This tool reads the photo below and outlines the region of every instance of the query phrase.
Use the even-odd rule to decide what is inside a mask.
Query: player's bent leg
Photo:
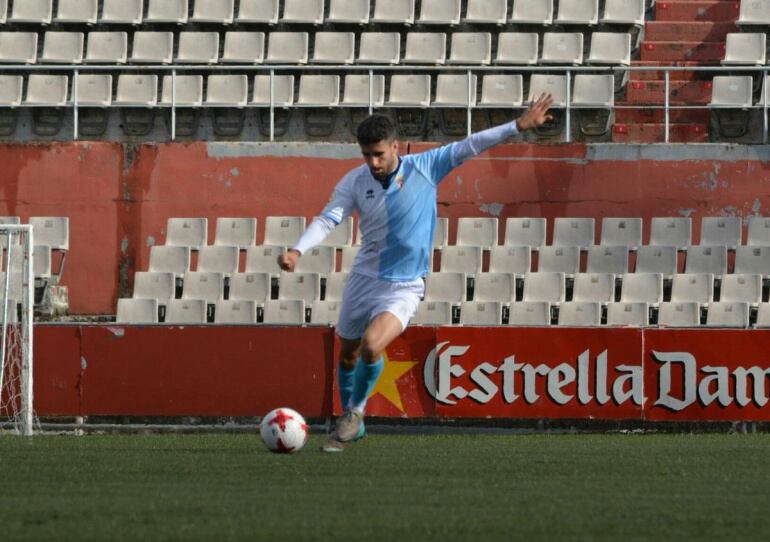
[[[360,339],[346,339],[339,336],[341,345],[338,363],[338,385],[341,409],[346,410],[350,407],[350,399],[353,388],[356,362],[360,354]]]

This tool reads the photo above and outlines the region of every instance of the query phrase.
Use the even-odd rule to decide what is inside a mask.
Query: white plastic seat
[[[645,327],[649,325],[649,307],[647,303],[638,303],[614,302],[607,305],[607,326],[614,326]]]
[[[770,277],[770,246],[737,246],[734,267],[734,273],[739,274],[759,274],[766,278]]]
[[[202,272],[207,272],[222,273],[226,278],[238,271],[239,261],[239,248],[236,246],[200,246],[197,267],[197,271]]]
[[[269,273],[253,272],[246,272],[244,273],[234,273],[230,278],[230,283],[228,299],[231,300],[254,301],[258,306],[263,306],[266,301],[270,299],[271,289],[271,278]]]
[[[435,249],[440,249],[448,245],[448,237],[449,221],[447,217],[437,217],[435,225],[432,243],[432,247]]]
[[[763,31],[762,33],[728,33],[726,37],[725,54],[721,64],[728,65],[764,65],[766,62],[766,35]]]
[[[305,302],[301,300],[271,300],[265,304],[263,320],[263,324],[290,325],[301,325],[305,323]]]
[[[461,64],[468,65],[472,64],[487,65],[491,62],[491,33],[471,32],[460,32],[452,34],[451,42],[451,52],[447,64]]]
[[[523,275],[530,272],[531,268],[531,249],[527,246],[514,246],[506,245],[504,246],[493,246],[490,251],[489,268],[489,273],[513,273],[517,275]]]
[[[536,250],[545,245],[546,235],[546,218],[539,218],[514,217],[506,219],[506,225],[504,245],[509,246],[527,246]]]
[[[349,106],[368,107],[370,99],[369,82],[369,75],[346,75],[344,82],[344,94],[342,104]],[[381,107],[384,105],[385,93],[385,75],[373,75],[372,80],[372,107]]]
[[[635,272],[638,273],[660,273],[668,278],[677,272],[677,251],[676,247],[656,246],[647,245],[638,247]]]
[[[138,299],[156,299],[160,305],[165,305],[169,299],[173,299],[175,295],[175,277],[174,273],[168,272],[136,272],[134,275],[134,283],[133,298]]]
[[[241,250],[245,250],[249,247],[254,246],[256,242],[257,219],[248,217],[240,218],[231,218],[219,217],[216,221],[216,226],[214,244],[216,246],[236,246]]]
[[[132,63],[168,64],[172,63],[173,55],[174,37],[172,32],[137,31],[133,35],[133,45],[131,59]]]
[[[710,303],[713,301],[714,281],[714,275],[707,273],[683,273],[674,275],[672,284],[671,299],[672,302],[694,302],[702,304]]]
[[[31,105],[39,105],[53,107],[57,107],[66,106],[69,93],[69,81],[68,76],[45,75],[39,74],[30,74],[27,80],[27,94],[24,103]]]
[[[591,43],[587,63],[595,65],[619,65],[628,66],[631,62],[631,35],[626,33],[602,32],[595,32],[591,34]]]
[[[108,107],[112,102],[112,75],[106,74],[83,74],[78,76],[77,100],[79,105],[83,106],[100,107]]]
[[[284,0],[284,11],[280,22],[287,23],[296,23],[320,25],[324,20],[324,0]]]
[[[294,101],[294,75],[275,75],[273,78],[273,102],[275,107],[289,107],[293,105]],[[269,106],[270,102],[270,75],[256,75],[254,78],[254,85],[253,98],[251,103],[255,105]]]
[[[224,287],[225,283],[223,274],[215,272],[190,271],[184,274],[184,284],[182,294],[182,299],[202,299],[213,305],[217,300],[224,299]]]
[[[136,25],[141,24],[143,16],[143,0],[101,0],[102,6],[102,15],[99,21],[100,23],[115,24],[131,24]]]
[[[740,25],[758,25],[765,26],[770,25],[770,4],[764,1],[746,0],[741,0],[739,15],[737,23]]]
[[[208,222],[207,218],[179,218],[173,217],[167,219],[166,246],[184,246],[189,247],[193,250],[197,250],[201,247],[207,245],[207,240]]]
[[[511,305],[509,313],[509,325],[518,326],[549,326],[551,322],[551,308],[549,303],[538,301],[526,301],[515,303]]]
[[[694,302],[668,302],[661,303],[658,316],[658,325],[662,327],[698,327],[700,324],[700,309],[698,303]]]
[[[169,301],[166,311],[164,323],[169,324],[205,324],[207,321],[207,304],[206,300],[198,299],[174,299]]]
[[[286,272],[281,272],[279,282],[279,300],[301,300],[308,304],[320,299],[320,275],[316,273]]]
[[[5,24],[7,20],[7,16],[8,0],[0,0],[0,24]]]
[[[23,23],[50,24],[52,20],[53,4],[53,0],[14,0],[11,15],[8,19],[8,23]]]
[[[373,15],[371,19],[371,23],[394,23],[406,25],[410,25],[414,23],[415,17],[415,4],[414,0],[375,0]]]
[[[171,75],[165,75],[163,78],[162,87],[161,104],[166,105],[172,105],[172,95],[175,106],[194,107],[201,107],[203,100],[203,75],[177,75],[174,82]]]
[[[422,0],[418,24],[431,25],[455,25],[459,24],[461,15],[461,4],[460,0]]]
[[[497,326],[502,325],[502,305],[498,302],[485,302],[467,301],[462,303],[460,311],[460,325]]]
[[[627,247],[623,246],[598,245],[589,247],[587,257],[587,272],[592,273],[609,273],[617,275],[625,274],[628,270],[628,259],[629,251]]]
[[[498,35],[498,42],[497,53],[495,59],[495,64],[512,65],[534,65],[538,63],[539,45],[539,35],[535,33],[511,32],[503,32]]]
[[[60,23],[89,24],[95,24],[97,21],[99,4],[98,0],[59,0],[56,15],[55,22]]]
[[[507,17],[507,0],[468,0],[467,4],[466,13],[463,22],[467,24],[488,24],[505,25]]]
[[[564,273],[568,275],[572,275],[579,272],[580,266],[580,248],[576,246],[547,246],[541,248],[539,252],[538,269],[539,272]]]
[[[762,276],[759,274],[726,274],[722,277],[720,295],[720,301],[731,302],[744,302],[757,306],[762,300]]]
[[[6,63],[35,64],[37,59],[38,36],[36,32],[0,32],[0,62]]]
[[[190,269],[191,252],[189,247],[185,246],[151,246],[148,269],[151,272],[164,272],[173,273],[176,278],[182,278]]]
[[[388,106],[402,106],[425,107],[429,105],[431,92],[430,75],[425,74],[417,75],[404,75],[400,74],[391,76],[389,97],[387,103]]]
[[[340,269],[341,272],[349,272],[352,268],[353,263],[360,249],[360,246],[353,246],[349,247],[343,247],[342,251]]]
[[[186,24],[188,21],[188,0],[149,0],[149,2],[144,20],[145,23],[167,23]]]
[[[655,246],[668,246],[675,247],[679,250],[684,250],[691,245],[691,239],[692,221],[690,217],[653,217],[651,223],[650,239],[649,244]]]
[[[594,25],[598,23],[599,0],[560,0],[559,5],[558,14],[553,24],[568,25]]]
[[[257,320],[256,304],[252,301],[230,300],[218,300],[216,305],[214,322],[218,324],[255,324]]]
[[[770,246],[770,218],[757,216],[752,216],[748,218],[747,236],[746,245],[751,246]]]
[[[468,94],[469,87],[467,74],[439,74],[437,77],[435,100],[432,102],[434,106],[443,107],[460,107],[464,108],[469,105]],[[476,105],[477,76],[472,74],[470,88],[470,106]]]
[[[424,325],[429,326],[448,325],[452,325],[452,304],[448,302],[438,301],[421,301],[419,304],[415,314],[411,321],[411,325]]]
[[[418,32],[407,33],[404,57],[401,62],[403,64],[428,64],[439,65],[444,64],[446,57],[446,34],[442,33]]]
[[[321,277],[325,277],[334,271],[336,266],[336,250],[330,246],[317,246],[306,251],[299,259],[296,264],[295,271],[307,273],[318,273]]]
[[[347,272],[334,272],[329,274],[327,278],[324,299],[328,301],[341,301],[346,283],[349,275]]]
[[[298,105],[328,107],[333,107],[339,105],[340,83],[340,75],[301,75],[297,103]]]
[[[550,25],[553,21],[553,0],[514,0],[511,15],[510,22],[516,24],[529,24]]]
[[[715,108],[723,107],[730,108],[743,108],[750,107],[753,102],[752,94],[753,92],[753,80],[751,76],[714,76],[712,84],[712,95],[710,103],[710,107]]]
[[[94,31],[88,33],[86,56],[83,62],[90,63],[125,64],[127,60],[128,50],[128,34],[125,32],[98,32]]]
[[[205,103],[209,105],[219,105],[233,107],[245,107],[248,97],[248,82],[247,75],[242,74],[240,75],[209,75],[206,84],[207,87]]]
[[[225,34],[224,46],[221,59],[221,63],[247,64],[259,64],[263,62],[264,56],[265,34],[261,32],[252,32],[232,31]]]
[[[312,303],[310,323],[320,325],[334,325],[338,322],[341,302],[337,301],[316,301]]]
[[[572,301],[593,302],[605,304],[615,301],[615,279],[614,275],[610,273],[594,272],[576,274],[573,289]]]
[[[265,220],[265,232],[264,245],[293,246],[304,232],[306,225],[305,217],[275,216],[268,216]]]
[[[363,64],[398,64],[400,60],[400,35],[396,32],[361,32],[359,52],[357,62]]]
[[[717,302],[709,304],[705,325],[708,327],[733,328],[748,328],[749,324],[749,305],[744,302]]]
[[[641,218],[620,217],[604,217],[602,220],[600,238],[600,244],[610,246],[624,246],[633,251],[642,245],[642,227],[643,223]]]
[[[425,301],[445,301],[458,305],[467,299],[467,291],[466,274],[461,272],[442,272],[436,273],[432,273],[426,276],[424,297]]]
[[[718,277],[727,273],[727,248],[723,246],[692,246],[688,251],[686,260],[685,269],[685,273],[709,273]]]
[[[279,14],[279,0],[240,0],[239,9],[237,19],[237,23],[259,23],[273,25],[278,22]]]
[[[484,75],[482,81],[482,86],[481,99],[477,105],[484,107],[501,108],[519,107],[523,102],[523,77],[517,74],[515,75],[505,74],[503,75]]]
[[[188,32],[184,31],[179,33],[178,51],[176,61],[181,64],[217,64],[219,57],[219,32]]]
[[[701,224],[700,245],[705,246],[725,246],[731,249],[734,249],[741,244],[742,230],[741,218],[737,217],[702,217]]]
[[[346,217],[342,222],[338,224],[320,244],[320,246],[325,246],[337,248],[347,247],[352,245],[353,237],[353,217]]]
[[[659,273],[638,273],[625,274],[622,281],[621,302],[633,303],[638,302],[643,302],[652,305],[657,305],[663,301],[663,275]]]
[[[558,316],[558,325],[563,326],[586,327],[597,326],[601,325],[601,303],[578,301],[572,301],[560,305]]]
[[[370,4],[369,0],[330,0],[329,11],[326,21],[330,23],[345,23],[366,24],[369,22]]]
[[[572,246],[584,248],[594,245],[594,238],[595,224],[593,218],[573,218],[557,217],[554,221],[554,225],[553,246]]]
[[[8,278],[9,282],[9,305],[13,302],[18,302],[18,300],[22,299],[22,288],[23,290],[21,274],[12,272],[10,277]],[[6,278],[6,274],[4,271],[0,271],[0,284],[5,284]],[[16,311],[9,307],[9,311],[13,311],[14,315]],[[0,302],[2,302],[4,298],[0,296]]]
[[[502,303],[504,305],[509,305],[515,301],[516,297],[516,276],[512,273],[494,273],[491,272],[478,274],[474,282],[474,291],[473,300],[478,302],[495,301]]]
[[[572,105],[593,108],[611,109],[614,104],[614,75],[599,75],[579,74],[575,76],[574,88],[572,96]]]
[[[534,273],[528,273],[524,278],[523,301],[539,301],[558,304],[564,302],[565,298],[566,290],[565,274],[557,272],[536,272]]]
[[[529,90],[527,102],[531,102],[536,101],[542,94],[550,94],[553,100],[552,108],[562,108],[566,106],[567,100],[567,83],[566,76],[547,74],[533,74],[530,78]]]
[[[121,324],[153,324],[158,323],[158,304],[156,299],[118,299],[116,319],[116,323]]]
[[[318,64],[353,64],[355,57],[355,34],[352,32],[316,32],[315,37],[314,48],[312,62]]]
[[[540,62],[542,64],[567,64],[580,65],[583,61],[583,33],[553,32],[545,32],[543,39],[543,47]]]
[[[308,60],[308,48],[309,36],[307,32],[271,32],[268,37],[268,53],[264,63],[273,64],[306,64]]]
[[[442,251],[440,268],[442,272],[451,272],[464,273],[469,276],[474,276],[482,271],[482,248],[477,246],[447,246]]]
[[[17,107],[21,104],[23,96],[23,76],[0,75],[0,106],[5,107]]]
[[[80,64],[83,59],[84,34],[80,32],[45,32],[43,50],[40,60],[41,63],[76,64]]]
[[[232,24],[234,20],[234,0],[195,0],[193,13],[191,22],[202,23]]]
[[[757,314],[757,318],[755,326],[758,328],[766,328],[770,327],[770,303],[760,303]]]
[[[645,4],[646,0],[605,0],[604,12],[601,18],[601,23],[606,24],[633,25],[640,26],[644,26],[645,20]]]
[[[30,217],[28,223],[33,227],[35,245],[43,245],[48,246],[55,250],[65,251],[69,250],[69,217]]]

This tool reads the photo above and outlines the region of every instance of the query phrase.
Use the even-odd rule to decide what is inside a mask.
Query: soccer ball
[[[278,408],[268,413],[263,419],[260,425],[260,435],[267,448],[273,453],[295,453],[302,449],[307,440],[308,434],[308,427],[303,417],[297,412],[288,408]]]

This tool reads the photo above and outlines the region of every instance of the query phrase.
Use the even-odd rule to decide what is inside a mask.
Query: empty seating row
[[[642,25],[644,21],[645,0],[605,0],[603,12],[600,18],[599,0],[558,0],[558,13],[554,8],[554,0],[514,0],[509,17],[507,0],[422,0],[419,16],[415,17],[416,0],[328,0],[329,10],[326,14],[324,0],[240,0],[236,13],[235,0],[150,0],[144,12],[144,0],[59,0],[55,16],[53,0],[14,0],[9,14],[10,0],[0,0],[0,23],[71,24],[157,24],[216,23],[220,24],[247,23],[275,24],[279,23],[318,24],[326,23],[381,24],[396,24],[455,25],[461,22],[475,24],[495,24],[590,25],[600,23],[611,24]],[[463,17],[463,4],[467,8]]]
[[[27,223],[33,226],[34,238],[35,245],[44,245],[50,247],[54,250],[63,251],[69,250],[69,217],[30,217]],[[17,216],[0,216],[0,224],[6,224],[15,225],[22,224],[21,218]],[[1,248],[5,248],[4,242]]]
[[[158,300],[141,298],[138,299],[118,299],[116,319],[118,323],[135,324],[151,324],[161,322],[169,324],[204,324],[210,322],[222,324],[254,324],[258,322],[276,325],[300,325],[306,322],[305,302],[298,300],[271,300],[259,309],[253,301],[238,301],[218,300],[213,307],[204,299],[173,299],[168,302],[164,311],[159,311]],[[322,316],[324,312],[333,313],[337,311],[337,303],[328,303],[318,301],[317,317]],[[321,324],[330,325],[327,317]]]
[[[65,265],[66,255],[69,250],[69,217],[30,217],[27,223],[33,226],[34,253],[33,258],[33,273],[36,281],[42,281],[42,285],[56,284],[60,281]],[[21,279],[22,259],[15,257],[7,259],[8,239],[0,234],[0,284],[4,284],[4,272],[8,271],[7,267],[9,260],[11,266],[9,282],[10,290],[9,297],[16,300],[21,299],[22,286]],[[21,218],[17,216],[0,216],[0,224],[22,224]]]

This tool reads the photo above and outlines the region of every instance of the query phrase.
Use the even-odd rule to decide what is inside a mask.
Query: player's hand
[[[297,261],[301,254],[297,251],[291,249],[286,252],[282,254],[278,257],[278,264],[280,268],[284,271],[292,272],[295,268]]]
[[[541,94],[517,120],[517,126],[519,131],[523,131],[538,127],[547,121],[552,120],[552,115],[548,115],[548,110],[553,102],[553,97],[549,94]]]

